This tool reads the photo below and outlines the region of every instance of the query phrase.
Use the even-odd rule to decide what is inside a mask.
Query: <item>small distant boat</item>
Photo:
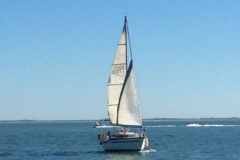
[[[115,129],[112,133],[108,132],[104,134],[102,131],[98,134],[98,138],[100,141],[100,143],[106,151],[139,151],[144,149],[148,144],[148,139],[146,135],[145,131],[142,126],[142,120],[135,79],[131,49],[129,34],[127,23],[127,19],[125,15],[124,25],[117,48],[111,67],[110,75],[108,81],[108,114],[110,123]],[[129,67],[127,67],[127,44],[129,44],[131,58],[130,60]],[[130,131],[130,128],[137,128],[138,130],[134,132]],[[119,127],[121,128],[119,131]]]
[[[203,126],[195,123],[185,123],[184,126],[191,126],[192,127],[201,126]]]
[[[96,123],[92,126],[95,128],[96,128],[101,125],[97,122],[94,122]]]

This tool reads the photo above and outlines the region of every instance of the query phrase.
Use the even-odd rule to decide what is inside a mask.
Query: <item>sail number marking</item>
[[[112,74],[117,74],[124,73],[124,70],[125,66],[123,65],[116,65],[114,66],[113,66],[112,70]]]

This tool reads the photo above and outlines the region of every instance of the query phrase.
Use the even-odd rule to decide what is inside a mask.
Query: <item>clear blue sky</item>
[[[148,118],[184,118],[217,117],[240,117],[240,0],[219,0],[187,1],[183,0],[157,1],[128,0],[114,1],[107,0],[101,1],[59,0],[0,0],[0,120],[34,119],[39,120],[70,120],[107,118],[107,84],[110,67],[123,24],[124,16],[128,16],[129,25],[134,62],[143,117]]]

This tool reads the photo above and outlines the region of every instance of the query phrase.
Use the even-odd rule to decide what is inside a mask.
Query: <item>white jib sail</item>
[[[132,62],[131,60],[127,73],[126,78],[121,95],[119,103],[118,112],[118,116],[117,125],[134,126],[142,126],[142,121],[140,109],[137,92],[136,88],[135,81],[134,71],[132,66]]]
[[[111,124],[116,124],[117,112],[117,108],[119,100],[119,98],[123,83],[126,75],[127,65],[126,66],[127,60],[126,41],[126,22],[125,22],[120,38],[116,51],[112,64],[109,78],[108,85],[108,113]]]

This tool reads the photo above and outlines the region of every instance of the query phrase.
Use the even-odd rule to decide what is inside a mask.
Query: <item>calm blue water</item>
[[[146,127],[150,145],[145,151],[139,152],[104,152],[96,137],[100,130],[92,127],[94,123],[93,121],[53,122],[11,122],[0,122],[0,159],[7,159],[11,160],[18,159],[49,159],[56,159],[60,160],[65,159],[108,159],[119,160],[160,159],[166,160],[177,159],[224,159],[240,159],[240,120],[234,120],[228,121],[220,120],[216,120],[214,121],[193,121],[193,123],[197,124],[190,127],[186,127],[183,125],[187,121],[143,121]]]

